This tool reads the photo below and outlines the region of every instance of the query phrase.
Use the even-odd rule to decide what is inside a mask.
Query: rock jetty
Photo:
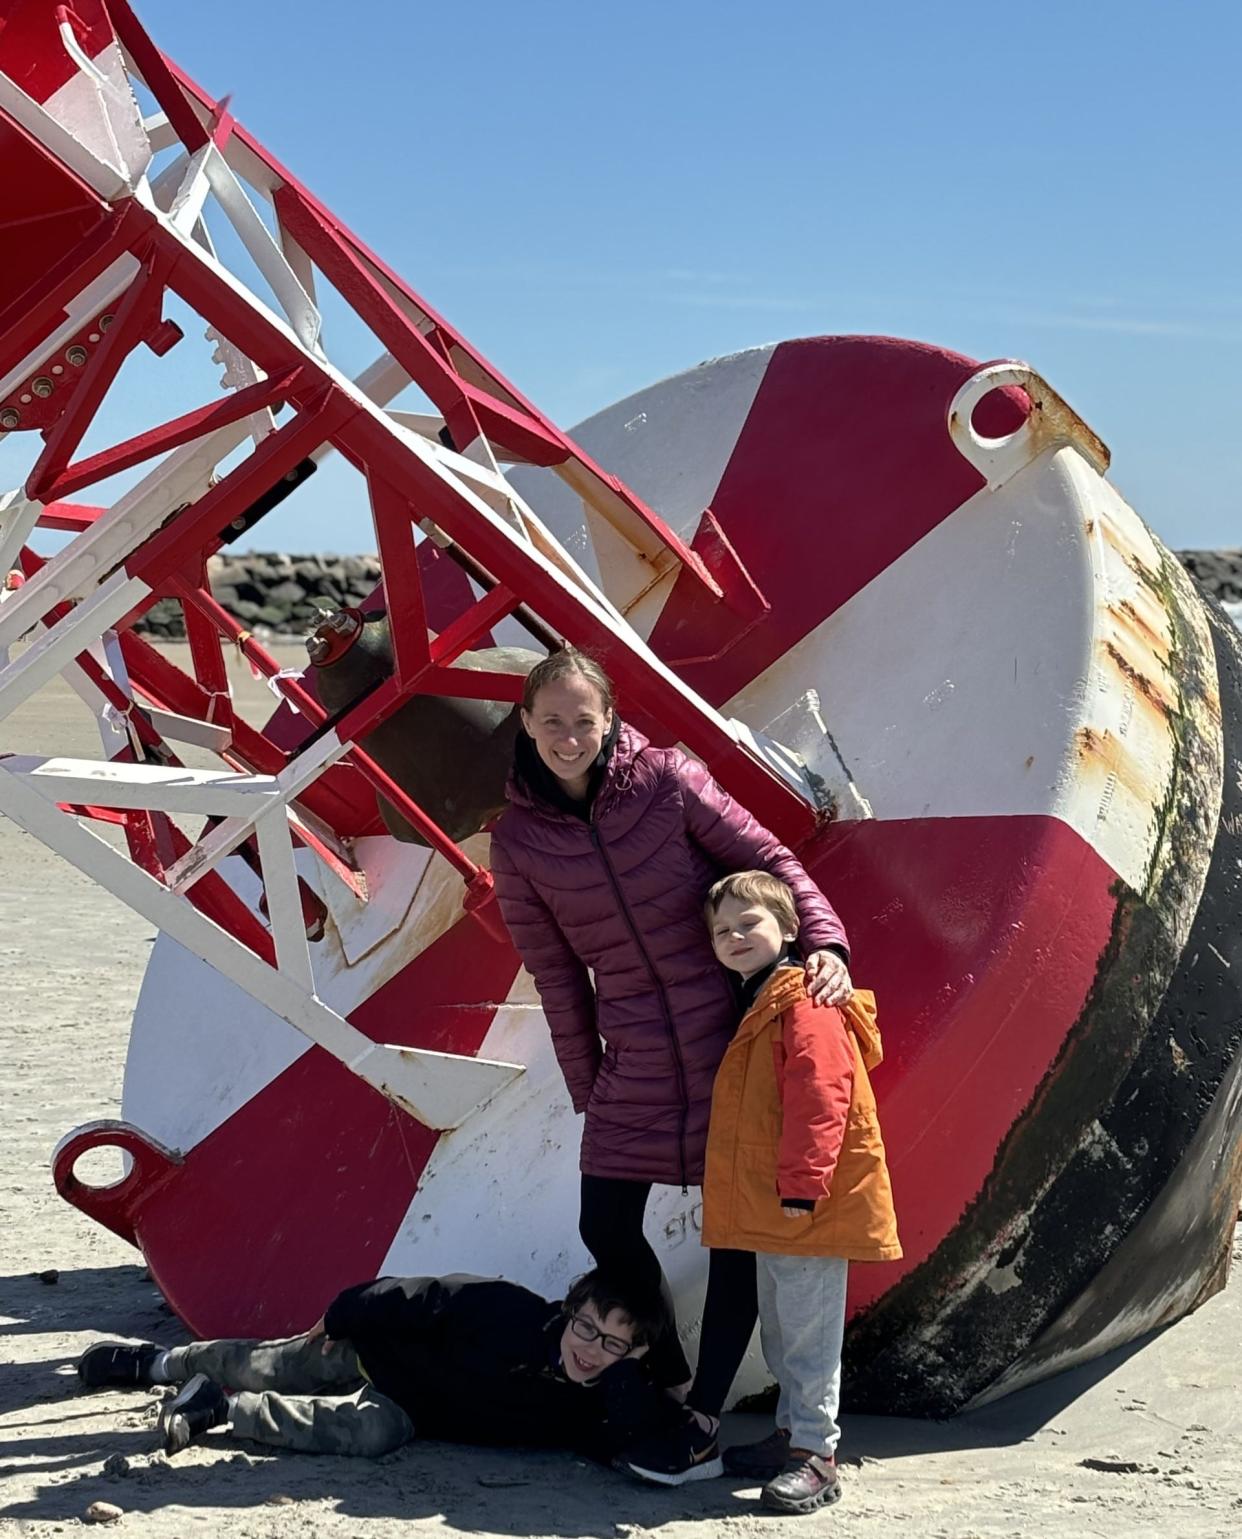
[[[304,555],[276,553],[223,553],[210,559],[207,568],[214,598],[247,628],[276,634],[307,635],[314,629],[322,615],[346,604],[361,604],[370,597],[380,579],[380,564],[377,555]],[[186,633],[180,603],[167,599],[155,605],[138,628],[160,638],[180,638]]]
[[[377,555],[303,555],[276,553],[223,553],[210,559],[209,572],[213,593],[222,606],[247,627],[274,634],[305,635],[314,629],[321,615],[345,604],[361,604],[370,597],[380,580],[380,565]],[[1187,569],[1209,593],[1232,610],[1242,603],[1242,549],[1223,550],[1189,550],[1176,553]],[[180,638],[186,633],[179,603],[163,600],[153,608],[139,628],[159,638]]]

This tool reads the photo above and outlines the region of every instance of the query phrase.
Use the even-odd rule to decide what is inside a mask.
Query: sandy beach
[[[116,1529],[154,1539],[223,1531],[249,1539],[457,1534],[627,1539],[653,1529],[670,1539],[708,1532],[743,1535],[787,1525],[809,1535],[905,1535],[912,1539],[1016,1539],[1184,1535],[1222,1539],[1242,1532],[1242,1277],[1181,1324],[1096,1363],[949,1423],[844,1416],[842,1503],[813,1517],[782,1519],[761,1514],[756,1492],[727,1477],[666,1493],[567,1457],[416,1444],[378,1462],[282,1455],[216,1437],[170,1461],[156,1446],[157,1391],[80,1395],[72,1364],[90,1342],[109,1337],[176,1342],[181,1332],[134,1251],[62,1202],[52,1188],[48,1159],[57,1140],[76,1124],[117,1114],[129,1020],[153,936],[147,924],[5,821],[0,823],[0,1049],[6,1069],[5,1115],[0,1126],[0,1531],[40,1536],[71,1532],[101,1500],[122,1510]],[[93,723],[68,689],[57,685],[19,712],[3,747],[97,754]],[[272,698],[242,670],[235,686],[251,712],[265,715]],[[726,1424],[726,1442],[763,1434],[763,1418],[734,1416]]]

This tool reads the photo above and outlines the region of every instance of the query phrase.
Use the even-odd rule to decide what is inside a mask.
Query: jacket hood
[[[781,966],[770,977],[739,1027],[738,1036],[753,1034],[763,1028],[771,1019],[804,997],[804,970],[802,966]],[[874,993],[866,990],[857,990],[841,1009],[849,1028],[857,1040],[864,1065],[869,1073],[883,1061],[882,1042],[877,1022]]]
[[[541,784],[540,770],[551,781],[552,775],[539,759],[528,734],[520,728],[514,748],[514,761],[506,785],[506,799],[515,807],[528,809],[550,817],[569,818],[579,815],[553,801],[554,790],[550,794]],[[634,760],[649,744],[649,739],[614,716],[614,725],[601,751],[602,773],[592,803],[598,807],[614,792],[628,789]]]

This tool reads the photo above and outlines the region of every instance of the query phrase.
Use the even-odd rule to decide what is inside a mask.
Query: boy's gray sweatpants
[[[761,1345],[765,1360],[780,1388],[775,1424],[790,1431],[791,1447],[826,1456],[833,1455],[840,1435],[838,1417],[848,1261],[834,1257],[756,1254]]]
[[[256,1442],[307,1452],[376,1457],[399,1447],[414,1436],[414,1427],[406,1411],[367,1382],[353,1348],[347,1341],[331,1341],[303,1336],[278,1341],[226,1340],[196,1342],[169,1351],[166,1371],[173,1382],[181,1383],[200,1372],[230,1391],[230,1425],[236,1435]]]

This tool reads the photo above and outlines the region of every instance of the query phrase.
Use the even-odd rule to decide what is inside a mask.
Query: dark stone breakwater
[[[1217,600],[1230,606],[1242,603],[1242,548],[1219,550],[1183,550],[1175,553],[1192,577]]]
[[[364,603],[380,581],[380,565],[377,555],[304,555],[273,553],[225,553],[210,560],[209,573],[214,596],[229,613],[250,629],[285,635],[308,635],[323,615],[343,605]],[[1189,550],[1176,553],[1185,567],[1213,597],[1230,606],[1242,604],[1242,549],[1223,550]],[[167,599],[154,606],[138,629],[160,638],[183,638],[185,631],[180,605]]]
[[[360,605],[370,597],[380,579],[380,563],[377,555],[294,555],[279,553],[226,553],[210,558],[208,572],[214,598],[237,620],[255,632],[301,636],[311,633],[324,615],[346,605]],[[175,600],[162,600],[153,607],[138,628],[153,636],[171,639],[186,635],[181,605]]]

